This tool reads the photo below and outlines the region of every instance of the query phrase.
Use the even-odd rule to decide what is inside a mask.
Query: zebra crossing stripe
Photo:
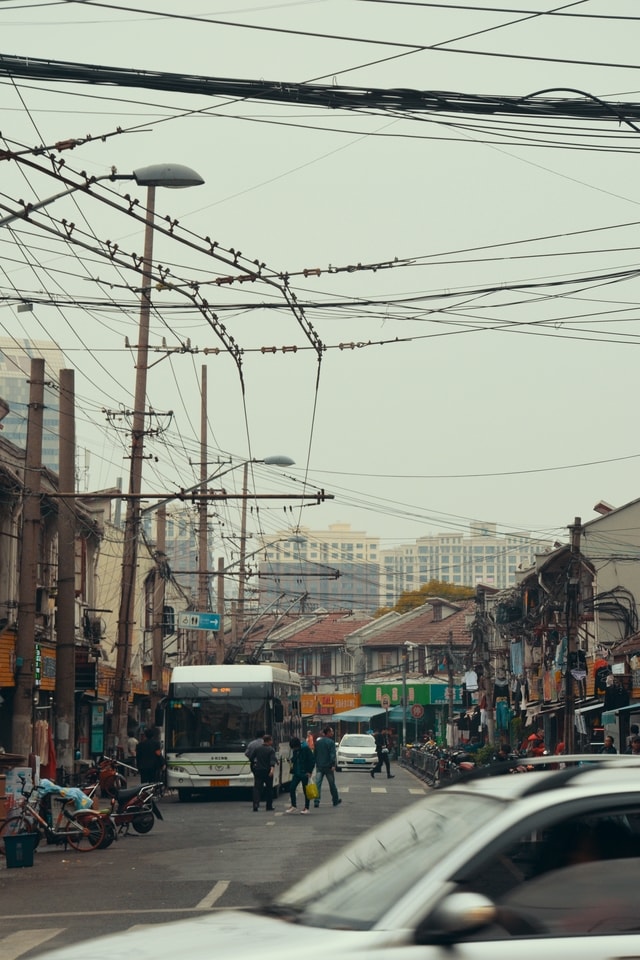
[[[20,930],[0,939],[0,955],[3,960],[16,960],[30,950],[34,949],[48,940],[63,932],[65,928],[32,928]]]

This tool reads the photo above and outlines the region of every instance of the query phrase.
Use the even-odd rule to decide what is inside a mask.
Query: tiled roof
[[[303,647],[343,645],[346,637],[353,633],[363,626],[371,622],[373,618],[352,617],[338,612],[339,613],[322,615],[322,618],[297,631],[293,634],[279,637],[277,630],[269,642],[270,646],[276,650],[285,650]]]
[[[450,642],[456,645],[468,645],[471,641],[471,636],[466,625],[466,617],[475,612],[475,600],[469,600],[454,604],[446,604],[456,612],[436,620],[436,612],[431,604],[426,604],[406,614],[386,629],[365,639],[363,645],[367,648],[379,648],[400,646],[408,642],[420,645],[445,645]]]

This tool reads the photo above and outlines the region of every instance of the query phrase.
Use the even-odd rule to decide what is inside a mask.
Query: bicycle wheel
[[[35,839],[34,848],[38,845],[40,838],[38,824],[33,820],[18,813],[15,816],[11,816],[5,821],[0,829],[0,854],[5,854],[4,836],[14,836],[26,833],[35,835]]]
[[[103,817],[91,811],[79,811],[69,817],[66,823],[65,834],[66,841],[74,849],[80,852],[85,852],[99,848],[104,839],[105,827]]]

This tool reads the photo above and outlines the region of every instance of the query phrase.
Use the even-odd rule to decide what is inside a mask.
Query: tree
[[[381,608],[375,612],[374,617],[380,617],[389,612],[394,611],[402,614],[426,603],[430,597],[436,597],[454,602],[475,598],[476,591],[473,587],[461,586],[442,581],[432,579],[415,590],[403,592],[394,606]]]

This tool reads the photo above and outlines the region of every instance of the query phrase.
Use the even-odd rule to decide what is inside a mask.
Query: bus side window
[[[278,723],[282,723],[284,719],[284,708],[282,702],[278,699],[274,699],[273,704],[273,712],[274,722]]]

